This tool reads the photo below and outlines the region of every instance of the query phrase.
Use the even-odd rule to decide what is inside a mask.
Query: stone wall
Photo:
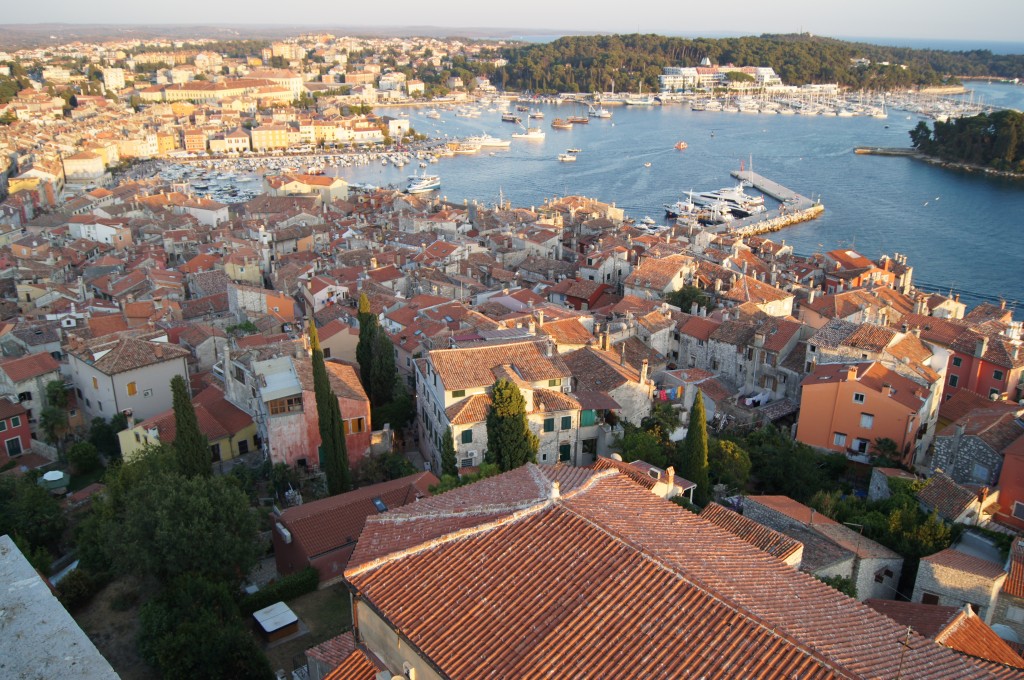
[[[978,437],[972,436],[953,435],[936,437],[934,442],[933,469],[941,469],[958,483],[975,483],[995,485],[1002,467],[1002,456]],[[981,476],[975,476],[975,464],[983,467],[987,472]]]
[[[961,607],[968,603],[975,605],[977,613],[987,624],[991,624],[996,597],[1005,579],[1005,575],[994,580],[966,572],[930,563],[926,560],[922,560],[919,567],[912,597],[912,602],[922,602],[925,593],[938,596],[938,605]]]

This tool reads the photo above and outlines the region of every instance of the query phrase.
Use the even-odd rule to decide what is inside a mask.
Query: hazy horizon
[[[361,4],[342,6],[322,0],[307,0],[300,15],[317,19],[297,22],[294,10],[266,0],[250,0],[241,12],[238,6],[183,0],[165,5],[127,4],[120,0],[95,0],[89,3],[52,0],[41,17],[39,7],[20,3],[6,9],[3,23],[10,27],[35,24],[148,26],[217,26],[221,27],[294,26],[385,30],[390,27],[447,30],[472,29],[479,34],[491,28],[505,36],[513,32],[543,35],[567,33],[650,33],[707,37],[807,32],[831,37],[864,36],[888,40],[939,40],[969,43],[1022,42],[1019,26],[1024,16],[1024,4],[1017,0],[977,0],[968,6],[951,0],[937,0],[925,6],[905,0],[861,0],[857,3],[824,3],[817,0],[776,0],[772,3],[737,0],[722,5],[679,8],[654,0],[640,0],[623,9],[621,5],[594,1],[582,7],[574,3],[547,3],[531,0],[496,5],[462,1],[429,3],[395,0],[382,11],[378,6]]]

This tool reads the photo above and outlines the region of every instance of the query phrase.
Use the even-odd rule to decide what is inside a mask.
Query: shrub
[[[68,461],[73,467],[76,473],[82,475],[89,474],[100,466],[100,460],[97,448],[91,442],[83,441],[75,444],[68,450],[67,457]]]
[[[126,611],[135,606],[139,599],[139,593],[134,590],[123,590],[115,595],[111,600],[109,605],[112,610],[121,612]]]
[[[65,576],[56,587],[59,599],[68,611],[76,610],[89,602],[101,588],[101,584],[88,573],[81,569],[75,569]]]
[[[307,567],[306,569],[284,577],[272,583],[255,593],[246,597],[242,602],[240,608],[243,614],[248,616],[257,611],[280,601],[287,601],[307,593],[317,590],[319,583],[319,575],[315,568]]]

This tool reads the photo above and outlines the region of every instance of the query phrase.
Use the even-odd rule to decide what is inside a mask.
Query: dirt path
[[[74,618],[123,680],[149,680],[157,676],[156,672],[141,659],[136,650],[136,639],[139,628],[139,608],[140,598],[130,607],[123,611],[117,611],[110,606],[113,600],[123,593],[139,593],[138,584],[133,580],[116,580],[99,592],[90,603],[74,614]]]

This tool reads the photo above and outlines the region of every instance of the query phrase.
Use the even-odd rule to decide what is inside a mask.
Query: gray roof
[[[118,675],[51,591],[8,536],[0,536],[0,609],[3,613],[3,633],[0,637],[0,652],[4,678],[41,678],[118,679]]]

